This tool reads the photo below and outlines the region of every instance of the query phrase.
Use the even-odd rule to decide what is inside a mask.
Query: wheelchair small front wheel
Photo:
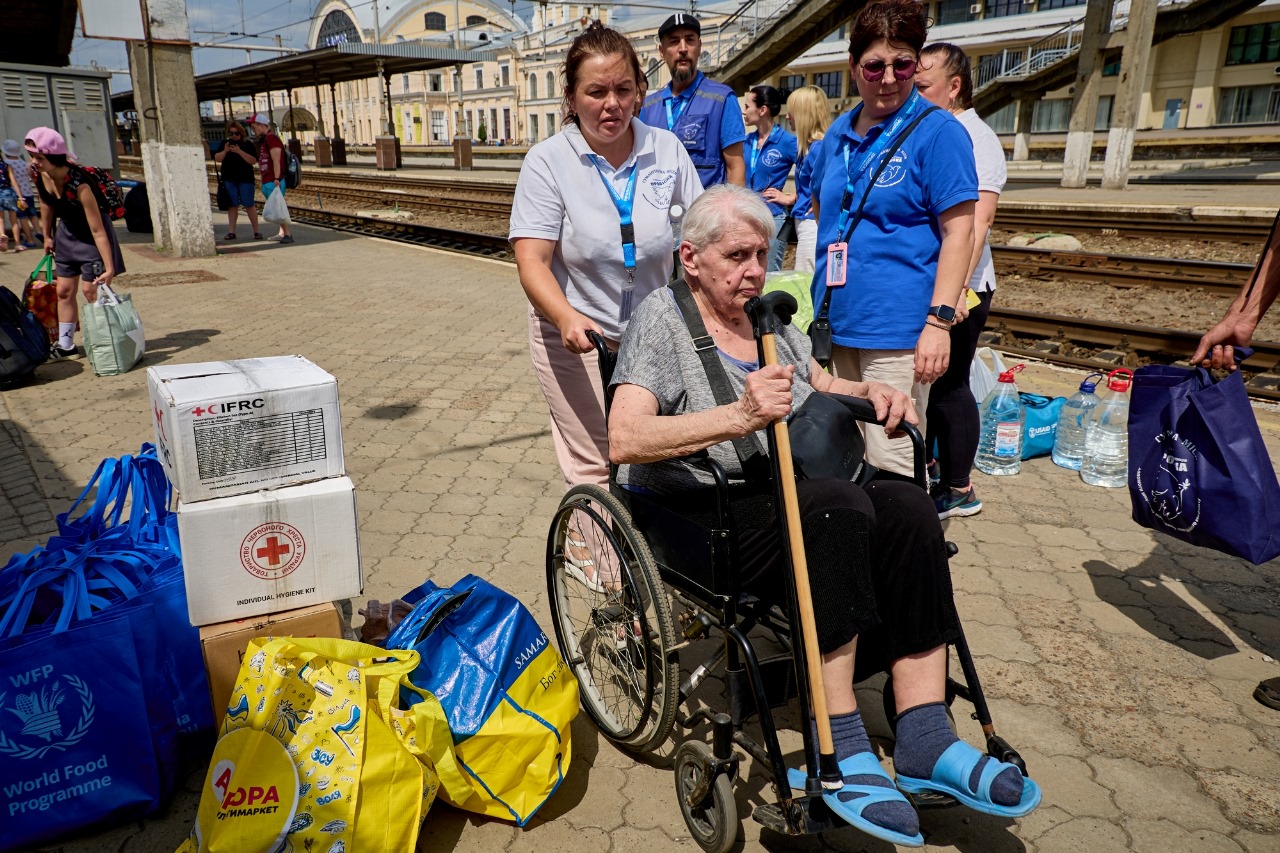
[[[670,604],[648,545],[635,529],[626,507],[605,489],[595,485],[579,485],[567,492],[549,529],[546,559],[548,590],[553,626],[561,653],[578,679],[582,706],[606,737],[630,751],[647,752],[662,744],[670,734],[677,712],[679,664]]]
[[[736,842],[740,823],[730,775],[725,772],[716,773],[711,770],[714,759],[711,747],[700,741],[686,741],[679,746],[674,756],[675,785],[678,802],[685,821],[693,837],[702,849],[711,853],[727,853]]]

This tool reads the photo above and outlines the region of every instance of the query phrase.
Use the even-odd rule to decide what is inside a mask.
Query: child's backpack
[[[299,186],[301,181],[301,164],[299,158],[292,152],[287,149],[284,151],[285,161],[285,165],[284,184],[287,189],[293,189]]]
[[[76,165],[88,178],[91,186],[96,187],[98,197],[104,202],[106,211],[111,220],[121,219],[125,216],[124,196],[120,188],[107,169],[77,163]]]
[[[38,319],[25,308],[18,297],[5,287],[0,287],[0,388],[10,387],[26,379],[34,372],[35,367],[47,360],[50,353],[50,343],[48,335]]]

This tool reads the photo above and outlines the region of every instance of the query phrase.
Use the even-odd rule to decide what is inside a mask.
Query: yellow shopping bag
[[[179,853],[270,852],[281,846],[299,850],[394,851],[414,849],[421,822],[443,782],[454,796],[468,796],[471,787],[457,765],[447,723],[436,697],[413,686],[407,676],[420,662],[417,652],[391,651],[345,640],[277,638],[250,641],[206,779],[196,826]],[[399,710],[401,688],[422,697],[410,710]],[[281,744],[291,766],[283,767],[263,738]]]

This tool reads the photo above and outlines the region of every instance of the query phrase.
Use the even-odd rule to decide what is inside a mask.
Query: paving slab
[[[205,260],[171,260],[121,231],[129,273],[118,280],[145,320],[150,348],[142,367],[120,377],[95,377],[82,359],[43,365],[34,383],[0,394],[0,544],[8,554],[42,542],[102,458],[132,451],[151,438],[143,367],[300,352],[338,376],[348,472],[356,483],[367,583],[361,599],[390,600],[429,577],[444,584],[477,572],[522,598],[549,626],[542,551],[547,526],[562,492],[542,399],[527,360],[524,298],[509,264],[298,226],[296,244],[243,243]],[[928,848],[941,851],[1280,850],[1280,714],[1258,705],[1249,694],[1257,680],[1280,674],[1279,563],[1256,567],[1142,530],[1131,521],[1126,491],[1091,488],[1043,458],[1013,477],[974,476],[985,511],[946,525],[961,550],[951,563],[957,600],[1002,735],[1022,750],[1046,797],[1041,809],[1021,821],[995,820],[958,809],[921,815]],[[562,790],[526,829],[436,806],[425,823],[419,850],[696,850],[676,806],[668,745],[655,756],[637,758],[615,748],[581,714],[572,727],[575,758]],[[192,821],[205,768],[191,767],[173,803],[159,816],[51,845],[65,853],[111,850],[157,853],[174,849]],[[887,851],[887,846],[849,828],[818,839],[785,839],[745,819],[740,849]],[[1035,363],[1018,378],[1023,391],[1070,394],[1083,373]],[[747,760],[736,794],[741,813],[772,796],[765,780]],[[892,752],[875,685],[861,693],[878,749]],[[1280,410],[1255,406],[1272,458],[1280,458]],[[0,279],[13,286],[25,278],[28,256],[0,255]],[[976,740],[977,725],[960,713],[960,732]],[[784,730],[783,748],[796,755],[799,737]]]

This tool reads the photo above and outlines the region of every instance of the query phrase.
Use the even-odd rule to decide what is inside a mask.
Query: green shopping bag
[[[797,310],[792,319],[792,323],[802,332],[807,334],[814,315],[811,293],[812,273],[790,270],[770,272],[766,276],[765,293],[781,290],[791,294],[797,301]]]
[[[86,354],[96,376],[124,374],[139,362],[145,351],[145,339],[143,326],[129,295],[119,296],[107,283],[98,286],[97,302],[82,304],[81,316]]]

